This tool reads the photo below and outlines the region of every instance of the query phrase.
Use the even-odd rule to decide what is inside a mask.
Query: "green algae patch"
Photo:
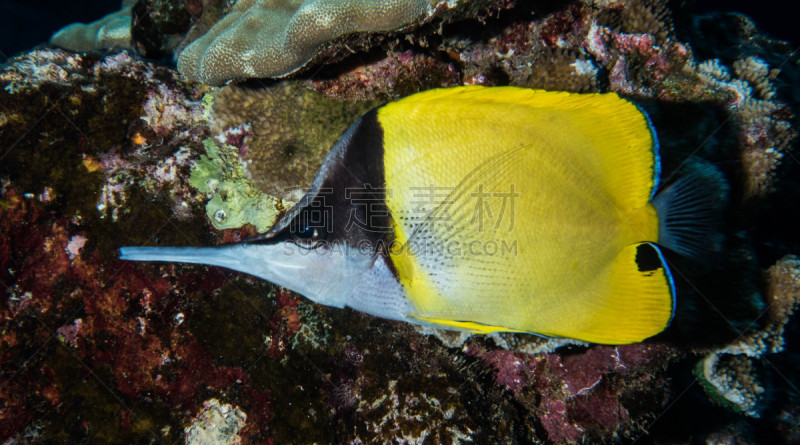
[[[201,192],[211,197],[206,206],[206,213],[213,226],[219,230],[239,228],[247,224],[253,225],[258,232],[265,232],[275,221],[284,202],[260,191],[246,178],[244,168],[240,162],[236,148],[227,144],[217,145],[211,138],[203,141],[206,154],[201,156],[192,167],[189,184]]]

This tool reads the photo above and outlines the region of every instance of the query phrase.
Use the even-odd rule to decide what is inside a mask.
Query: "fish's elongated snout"
[[[120,259],[134,261],[178,262],[218,266],[245,273],[267,280],[279,286],[287,288],[321,304],[343,308],[351,291],[353,281],[360,278],[367,266],[361,261],[324,251],[304,250],[282,243],[266,245],[241,243],[232,245],[216,247],[120,247]]]
[[[119,249],[119,257],[121,260],[138,261],[149,261],[176,262],[215,265],[229,268],[235,258],[229,258],[231,255],[230,249],[217,247],[123,247]]]

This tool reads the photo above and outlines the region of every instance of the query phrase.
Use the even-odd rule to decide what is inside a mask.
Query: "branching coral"
[[[767,272],[767,305],[764,309],[760,328],[742,334],[736,341],[708,354],[696,367],[695,374],[711,399],[738,412],[757,417],[760,409],[759,401],[765,390],[760,382],[754,366],[754,360],[765,354],[777,353],[783,350],[784,341],[783,334],[790,317],[800,305],[800,259],[793,256],[787,256],[771,267]]]
[[[800,305],[800,258],[793,256],[786,256],[767,271],[769,286],[767,292],[767,307],[765,315],[765,330],[767,334],[767,352],[776,353],[783,350],[784,342],[783,335],[785,327],[790,318]]]
[[[752,56],[736,60],[733,64],[734,78],[718,60],[705,61],[696,68],[700,78],[708,87],[727,97],[726,106],[741,128],[739,139],[742,161],[746,175],[745,192],[748,197],[758,197],[774,190],[775,173],[785,153],[789,150],[796,137],[796,133],[791,124],[793,116],[788,107],[774,100],[775,93],[772,81],[779,72],[770,69],[764,60]]]
[[[748,82],[755,91],[755,95],[758,99],[769,100],[775,98],[775,91],[772,82],[779,72],[777,69],[770,70],[768,64],[763,60],[757,57],[750,56],[745,58],[735,60],[732,66],[734,74],[736,77]]]
[[[758,403],[765,390],[761,385],[755,372],[752,360],[745,356],[712,353],[705,357],[697,366],[695,373],[706,392],[714,402],[738,412],[751,416],[758,417]]]
[[[599,15],[598,21],[602,24],[618,30],[624,33],[649,34],[654,36],[661,42],[665,41],[673,32],[673,26],[671,17],[665,2],[658,0],[633,0],[626,2],[621,2],[616,5],[605,10]]]

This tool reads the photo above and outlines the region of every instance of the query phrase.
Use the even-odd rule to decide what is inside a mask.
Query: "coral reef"
[[[131,443],[143,439],[173,441],[183,433],[184,410],[193,407],[209,394],[221,396],[232,384],[248,393],[248,406],[257,406],[255,435],[270,415],[264,389],[254,390],[240,370],[213,364],[205,346],[186,330],[185,319],[191,319],[191,298],[169,302],[192,289],[173,290],[178,278],[127,271],[114,261],[120,235],[132,243],[160,242],[199,244],[214,242],[197,192],[187,183],[192,162],[209,133],[197,124],[203,120],[202,90],[176,81],[173,71],[133,59],[123,53],[105,57],[72,55],[63,51],[43,50],[21,55],[0,73],[2,84],[3,145],[0,260],[4,290],[1,317],[5,334],[2,339],[3,369],[0,390],[5,403],[0,412],[3,438],[40,436],[60,443],[83,434],[108,443]],[[142,396],[170,401],[150,411],[135,408]],[[213,289],[226,278],[212,274],[203,278]]]
[[[643,401],[650,407],[665,407],[668,400],[667,395],[652,388],[669,384],[664,373],[669,361],[678,359],[681,354],[663,345],[631,345],[616,347],[597,346],[587,349],[572,350],[573,354],[543,353],[532,355],[490,348],[471,341],[465,345],[465,353],[478,358],[493,370],[496,382],[512,394],[517,403],[531,407],[538,417],[537,423],[551,442],[577,442],[583,438],[636,437],[641,433],[642,426],[652,419],[649,411],[640,409]]]
[[[698,66],[698,72],[702,80],[711,88],[728,96],[726,103],[732,117],[738,121],[743,130],[739,138],[742,160],[748,180],[746,184],[746,194],[751,197],[761,195],[772,191],[775,171],[796,136],[796,131],[792,126],[792,112],[783,104],[774,100],[775,93],[772,81],[778,74],[778,70],[770,70],[766,61],[754,56],[737,59],[732,64],[733,74],[716,59],[704,62]]]
[[[318,52],[324,44],[340,36],[358,32],[391,31],[413,23],[428,15],[437,6],[428,0],[350,0],[346,1],[310,0],[285,2],[270,0],[240,0],[229,10],[225,16],[203,35],[183,49],[178,60],[178,70],[188,78],[213,85],[219,85],[231,79],[284,76],[302,67]]]
[[[233,407],[228,404],[220,404],[219,400],[213,398],[203,403],[203,409],[192,422],[191,426],[185,428],[186,438],[186,443],[190,445],[232,445],[241,443],[241,438],[237,435],[246,423],[247,416],[237,407]]]
[[[0,73],[0,397],[0,441],[11,443],[612,443],[797,443],[800,438],[796,309],[800,298],[800,224],[794,211],[800,196],[796,144],[798,60],[791,47],[763,36],[748,18],[730,13],[699,16],[672,13],[677,4],[648,0],[524,2],[501,1],[393,2],[420,6],[405,19],[387,15],[384,27],[333,32],[343,16],[337,15],[286,55],[287,66],[270,75],[294,72],[292,80],[253,80],[219,88],[188,81],[172,68],[144,60],[203,46],[222,52],[224,25],[246,26],[246,10],[280,2],[172,0],[142,0],[114,21],[130,31],[124,52],[79,54],[40,48],[10,60]],[[699,265],[666,252],[678,286],[677,312],[669,331],[640,344],[613,347],[508,333],[483,336],[415,327],[314,304],[271,284],[213,267],[118,262],[115,249],[123,245],[212,245],[232,243],[258,234],[309,185],[328,149],[359,114],[388,101],[430,88],[465,84],[512,85],[582,92],[615,91],[637,102],[649,114],[659,135],[666,185],[684,171],[708,162],[719,166],[731,183],[726,255]],[[268,74],[197,74],[211,83]],[[284,13],[287,24],[302,8],[326,3],[293,1]],[[99,24],[88,33],[89,49],[102,49]]]
[[[255,90],[237,87],[226,87],[215,93],[213,127],[215,133],[236,132],[225,141],[241,147],[241,158],[244,163],[247,176],[259,189],[274,196],[298,200],[312,181],[329,150],[356,118],[374,106],[372,101],[345,101],[326,97],[307,88],[298,82],[284,82],[279,84]]]
[[[547,89],[581,92],[597,91],[598,67],[595,62],[586,57],[586,53],[581,47],[587,35],[591,21],[586,19],[591,15],[589,6],[576,3],[548,15],[541,20],[514,23],[486,40],[473,37],[464,38],[458,32],[451,36],[443,36],[442,49],[446,51],[455,62],[463,65],[463,83],[492,85],[507,83],[513,85]]]
[[[157,219],[167,220],[170,215],[191,219],[190,207],[199,203],[187,183],[175,181],[181,170],[188,169],[191,163],[185,146],[202,134],[194,130],[203,113],[199,89],[167,81],[171,73],[167,69],[135,60],[123,53],[100,58],[74,55],[62,51],[42,50],[23,55],[0,74],[5,86],[3,92],[3,115],[8,117],[3,127],[8,143],[1,172],[9,178],[20,195],[31,193],[47,208],[60,210],[80,220],[116,222],[137,207],[140,192],[165,195],[169,203],[166,213]],[[60,143],[54,143],[46,138],[25,137],[32,125],[43,134],[58,134]],[[105,230],[115,231],[109,223]],[[59,118],[42,118],[51,114]]]
[[[702,384],[704,389],[713,401],[738,412],[752,416],[758,416],[757,403],[765,390],[760,384],[753,368],[753,363],[745,356],[711,353],[699,365],[695,373]]]
[[[131,34],[132,46],[138,54],[152,58],[157,58],[171,55],[171,53],[181,42],[191,26],[195,15],[200,14],[203,9],[203,3],[210,3],[209,1],[193,0],[180,1],[170,0],[148,0],[137,2],[131,12],[132,24]]]
[[[452,63],[444,63],[433,56],[408,49],[401,52],[389,52],[385,58],[371,63],[366,63],[333,79],[311,79],[304,82],[309,87],[331,98],[343,98],[349,101],[364,102],[377,106],[396,99],[433,88],[455,86],[460,84],[460,75]]]
[[[784,350],[784,333],[787,322],[800,305],[800,260],[794,256],[787,256],[768,269],[767,276],[766,304],[759,320],[759,327],[743,333],[733,342],[710,353],[697,365],[695,372],[704,389],[715,402],[739,412],[756,417],[760,416],[761,400],[765,392],[756,371],[754,361],[767,354],[776,354]]]
[[[124,0],[121,9],[89,24],[75,23],[68,26],[55,33],[49,43],[62,48],[77,51],[124,49],[131,48],[131,13],[136,0]]]
[[[254,226],[257,232],[264,233],[275,221],[280,209],[291,206],[290,202],[285,203],[262,192],[245,178],[243,166],[239,161],[237,148],[224,144],[219,146],[211,139],[207,139],[203,142],[206,152],[193,165],[189,183],[199,191],[207,194],[210,198],[206,205],[206,214],[214,227],[221,230],[226,229],[239,228],[247,224]]]

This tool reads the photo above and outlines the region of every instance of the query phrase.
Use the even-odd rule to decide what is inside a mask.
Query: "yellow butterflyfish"
[[[711,168],[701,169],[657,193],[660,169],[657,139],[645,112],[616,94],[580,94],[509,87],[469,86],[425,91],[382,106],[361,117],[333,147],[305,197],[267,232],[252,240],[222,247],[122,247],[121,258],[130,260],[190,262],[222,266],[261,277],[325,305],[351,308],[383,318],[483,333],[499,331],[522,332],[608,344],[635,343],[662,332],[670,323],[675,307],[675,286],[660,247],[693,257],[713,249],[704,227],[715,220],[725,188],[721,175]]]

